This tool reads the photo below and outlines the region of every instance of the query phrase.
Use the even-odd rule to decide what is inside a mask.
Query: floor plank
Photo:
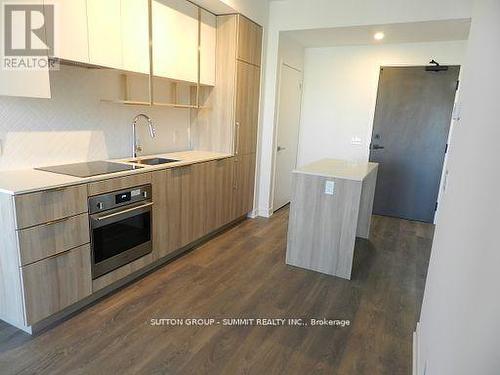
[[[352,281],[348,281],[284,265],[288,211],[286,207],[269,219],[246,220],[188,254],[109,296],[47,331],[32,337],[0,321],[0,368],[2,374],[104,374],[111,373],[136,374],[411,374],[411,336],[419,315],[433,234],[433,226],[392,218],[374,216],[370,241],[357,239]],[[321,327],[233,327],[225,326],[195,327],[151,326],[151,318],[196,318],[315,318],[348,319],[352,325],[343,328]]]

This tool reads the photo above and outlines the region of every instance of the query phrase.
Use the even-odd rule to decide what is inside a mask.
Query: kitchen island
[[[291,201],[286,260],[287,264],[347,279],[351,279],[353,257],[356,237],[368,239],[370,230],[371,218],[378,168],[378,163],[362,162],[354,162],[331,159],[324,159],[301,167],[293,171],[292,201]]]

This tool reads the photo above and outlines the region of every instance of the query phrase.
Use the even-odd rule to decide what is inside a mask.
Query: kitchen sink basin
[[[173,159],[159,158],[150,158],[146,159],[130,160],[128,161],[131,163],[133,163],[147,165],[155,165],[166,164],[170,163],[179,162],[180,160]]]

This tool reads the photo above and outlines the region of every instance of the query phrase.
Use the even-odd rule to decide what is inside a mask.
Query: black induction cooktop
[[[34,169],[43,171],[83,178],[119,172],[144,168],[141,166],[129,165],[121,163],[102,161],[96,161],[92,162],[79,163],[37,168]]]

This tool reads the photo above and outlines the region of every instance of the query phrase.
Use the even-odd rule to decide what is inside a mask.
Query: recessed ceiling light
[[[383,32],[378,32],[374,34],[374,39],[376,40],[380,40],[384,39],[385,35]]]

